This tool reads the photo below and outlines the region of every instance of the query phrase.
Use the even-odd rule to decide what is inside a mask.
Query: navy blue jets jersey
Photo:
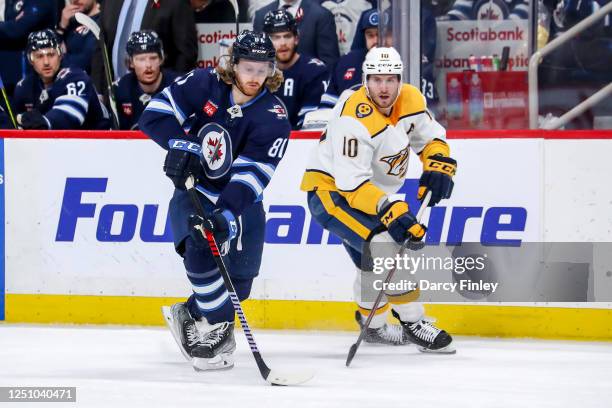
[[[289,121],[294,129],[300,129],[306,113],[317,109],[322,95],[327,87],[328,73],[327,68],[321,60],[305,55],[300,55],[296,62],[289,68],[283,71],[284,81],[282,85],[275,93],[284,103],[289,115]]]
[[[76,68],[64,68],[59,71],[52,85],[45,89],[41,80],[37,74],[29,74],[17,84],[14,94],[15,112],[20,113],[36,109],[44,115],[48,123],[50,129],[88,129],[93,130],[110,129],[110,121],[108,112],[100,102],[95,88],[90,78],[83,70]]]
[[[320,107],[333,108],[337,102],[340,95],[345,90],[360,86],[362,82],[362,65],[367,53],[366,48],[353,50],[339,59],[330,75],[327,89],[320,99]]]
[[[228,209],[237,217],[254,203],[261,200],[263,191],[269,182],[286,148],[291,129],[283,103],[275,96],[265,90],[246,104],[238,105],[233,102],[231,87],[220,80],[214,71],[207,69],[197,69],[179,78],[152,99],[144,110],[139,122],[140,129],[165,149],[173,148],[191,151],[200,155],[204,176],[200,178],[198,190],[219,208]],[[181,219],[172,212],[189,211],[189,197],[177,197],[177,209],[171,208],[171,219]],[[185,133],[182,127],[187,120],[191,121],[190,133]],[[181,229],[186,222],[182,218],[181,223],[173,232]],[[185,192],[175,190],[175,198]],[[175,244],[183,238],[175,235]]]
[[[170,85],[178,75],[173,71],[162,69],[162,79],[160,85],[157,90],[151,94],[145,93],[141,87],[134,72],[130,72],[123,76],[116,84],[115,94],[121,130],[134,130],[138,129],[138,121],[146,106],[154,95],[160,92],[166,87]]]

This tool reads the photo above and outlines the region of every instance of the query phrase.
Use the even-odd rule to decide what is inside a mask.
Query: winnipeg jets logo
[[[223,134],[215,132],[211,132],[206,135],[208,139],[205,146],[206,152],[206,159],[211,168],[212,169],[216,169],[221,162],[222,164],[222,158],[224,154]]]
[[[278,119],[283,119],[287,118],[287,114],[285,109],[280,105],[275,105],[274,104],[273,109],[268,109],[269,112],[274,113],[276,114]]]
[[[325,63],[322,61],[316,58],[312,58],[308,63],[309,64],[313,64],[319,66],[325,66]]]
[[[405,176],[407,169],[409,153],[409,146],[407,146],[399,152],[395,154],[390,156],[382,157],[380,160],[388,164],[390,167],[387,173],[389,175],[397,176],[401,178]]]
[[[225,175],[229,170],[233,161],[232,156],[232,142],[229,132],[224,128],[218,124],[213,122],[205,125],[198,133],[198,137],[201,142],[201,148],[202,164],[206,175],[212,179],[216,179]]]

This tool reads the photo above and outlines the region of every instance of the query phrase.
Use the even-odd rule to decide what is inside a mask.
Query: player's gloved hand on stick
[[[453,189],[454,183],[452,179],[456,172],[457,162],[452,158],[439,155],[435,155],[427,157],[423,164],[423,172],[420,178],[417,199],[422,200],[427,191],[431,191],[432,195],[429,204],[430,207],[436,205],[440,200],[450,198]]]
[[[201,173],[202,169],[199,156],[200,145],[194,142],[178,139],[172,139],[169,143],[169,149],[166,156],[163,168],[164,172],[172,181],[176,188],[184,190],[186,181],[189,176],[193,175],[197,181],[198,177]]]
[[[192,238],[200,246],[206,246],[207,243],[205,238],[200,230],[200,227],[213,233],[218,247],[220,248],[226,243],[228,243],[237,236],[238,229],[236,220],[232,213],[228,210],[216,209],[210,215],[204,218],[198,215],[192,214],[189,218],[189,224]]]
[[[399,200],[383,204],[378,213],[379,218],[388,231],[392,238],[399,244],[403,244],[406,240],[413,241],[421,241],[426,231],[426,227],[418,223],[415,217],[410,211],[407,203],[403,201]]]
[[[43,114],[41,114],[38,110],[34,110],[28,111],[21,114],[17,115],[17,121],[19,126],[23,129],[28,130],[49,130],[49,124]]]

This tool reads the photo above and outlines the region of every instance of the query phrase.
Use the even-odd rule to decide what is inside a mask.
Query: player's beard
[[[263,85],[258,82],[254,81],[246,82],[246,83],[237,78],[236,79],[236,84],[239,90],[245,95],[251,97],[256,96],[261,90],[262,89]],[[254,86],[257,85],[257,87]]]
[[[285,64],[291,62],[295,55],[297,51],[297,47],[298,46],[294,45],[288,50],[288,56],[287,58],[281,59],[279,56],[278,61],[279,63]]]
[[[156,83],[154,82],[157,82],[161,75],[161,70],[156,73],[158,74],[154,76],[152,80],[139,79],[139,83],[140,82],[145,85],[152,85]]]

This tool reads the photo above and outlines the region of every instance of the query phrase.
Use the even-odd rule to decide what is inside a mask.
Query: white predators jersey
[[[438,153],[448,156],[448,146],[443,142],[446,138],[445,130],[426,109],[425,98],[417,88],[407,84],[403,84],[398,98],[389,116],[382,114],[367,96],[363,86],[344,101],[339,101],[335,108],[320,142],[311,154],[301,187],[305,191],[337,191],[345,197],[351,206],[369,214],[376,214],[376,206],[380,199],[388,194],[396,193],[403,184],[407,172],[410,150],[425,157]]]

